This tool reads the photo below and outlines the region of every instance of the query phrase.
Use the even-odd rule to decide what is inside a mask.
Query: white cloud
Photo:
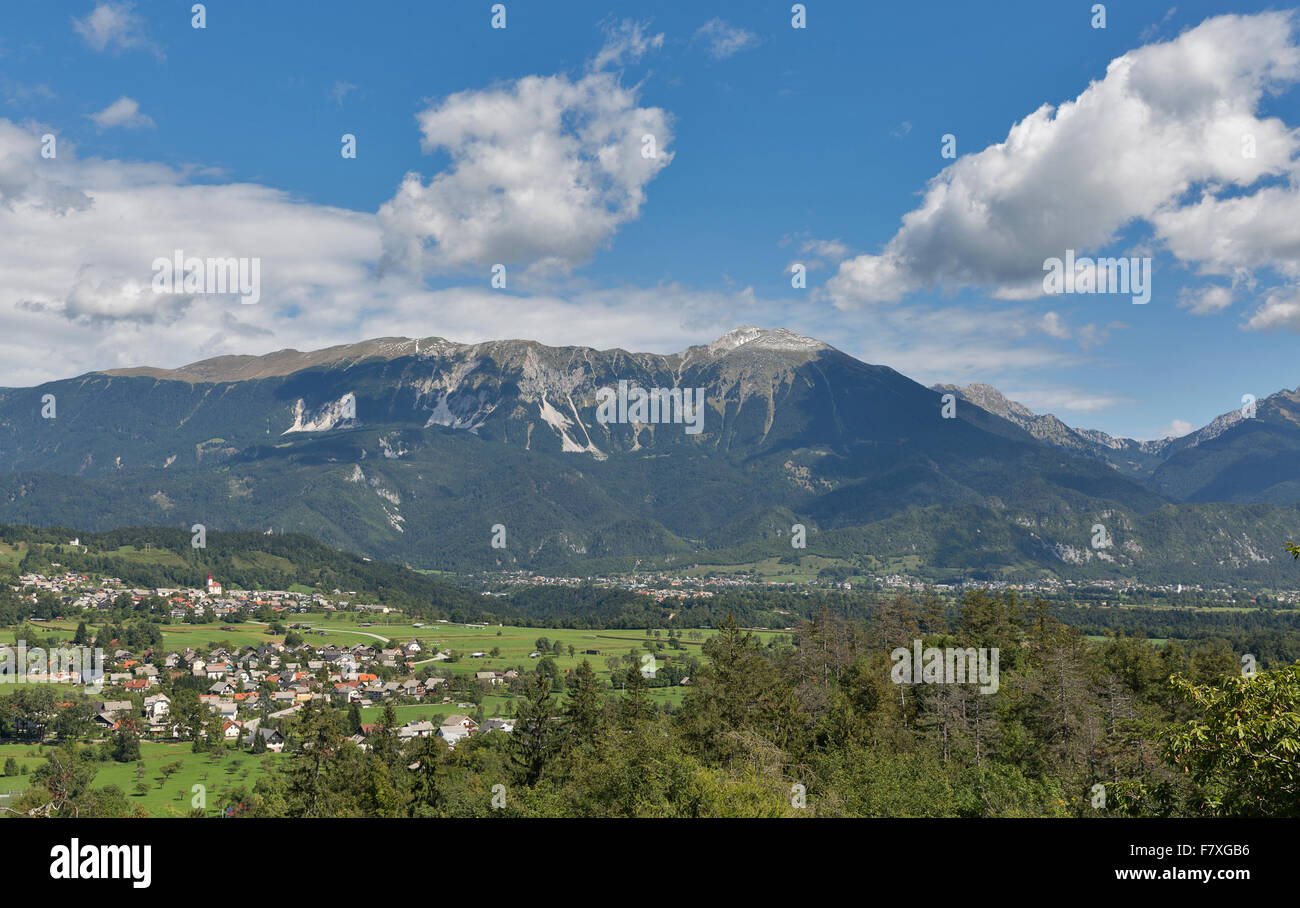
[[[1269,265],[1293,269],[1298,254],[1296,211],[1296,160],[1300,134],[1280,121],[1256,115],[1263,97],[1300,81],[1300,51],[1295,42],[1296,17],[1288,12],[1214,18],[1168,42],[1143,47],[1111,61],[1104,77],[1058,108],[1044,105],[1012,127],[1005,141],[958,159],[929,182],[922,205],[904,216],[902,227],[879,254],[848,259],[826,286],[826,295],[841,308],[896,301],[925,287],[983,287],[1002,298],[1032,298],[1042,294],[1043,261],[1073,248],[1081,255],[1111,243],[1123,228],[1145,220],[1176,257],[1213,271]],[[1200,203],[1180,205],[1181,197],[1196,186],[1205,191]],[[1285,178],[1286,186],[1249,189],[1264,177]],[[1254,136],[1256,157],[1242,154],[1244,135]]]
[[[1059,417],[1062,413],[1095,413],[1128,402],[1125,398],[1117,397],[1076,389],[1010,389],[1003,389],[1004,396],[1022,404],[1037,413],[1053,413]]]
[[[344,81],[336,81],[331,90],[331,95],[340,107],[349,93],[357,89],[356,85],[352,83]]]
[[[617,24],[606,29],[606,42],[590,63],[589,70],[598,71],[640,61],[649,50],[662,48],[665,34],[647,34],[648,24],[629,20],[623,20]]]
[[[20,127],[0,118],[0,269],[7,277],[0,285],[0,385],[25,385],[94,370],[145,364],[176,366],[215,355],[264,353],[284,348],[315,349],[371,337],[439,335],[466,342],[518,336],[549,342],[670,352],[713,339],[741,323],[782,326],[818,337],[870,362],[888,364],[921,381],[994,379],[1033,370],[1070,368],[1079,358],[1034,345],[1036,312],[988,313],[960,307],[840,313],[822,320],[792,292],[788,298],[762,299],[746,285],[720,291],[698,290],[672,283],[523,294],[490,290],[485,276],[470,286],[431,290],[401,274],[377,278],[372,268],[381,255],[381,227],[377,216],[298,202],[281,192],[259,185],[190,183],[188,172],[164,166],[78,158],[72,145],[62,144],[56,161],[39,158],[41,126]],[[188,257],[261,257],[262,302],[246,306],[231,297],[155,294],[150,285],[153,259],[170,256],[179,248]],[[803,240],[817,248],[835,241]]]
[[[1052,311],[1045,313],[1040,321],[1041,328],[1045,334],[1057,339],[1066,339],[1071,336],[1071,332],[1068,326],[1057,312]]]
[[[155,128],[154,120],[140,112],[138,102],[128,97],[123,96],[103,110],[88,116],[101,129],[118,127],[130,129],[141,128]]]
[[[1140,33],[1141,40],[1148,41],[1155,37],[1166,24],[1170,21],[1177,11],[1177,7],[1170,7],[1165,13],[1159,22],[1151,24],[1143,28]]]
[[[1188,421],[1180,419],[1174,419],[1168,426],[1158,432],[1154,437],[1157,439],[1178,438],[1189,434],[1197,428],[1194,424]]]
[[[148,50],[160,58],[164,57],[163,51],[146,36],[143,19],[135,12],[135,3],[106,0],[96,4],[92,11],[82,18],[73,20],[74,29],[84,42],[94,50],[119,52],[134,49]]]
[[[78,158],[71,144],[61,144],[57,160],[40,158],[42,125],[19,126],[0,118],[0,272],[7,276],[0,284],[0,385],[27,385],[89,371],[145,364],[175,366],[216,355],[265,353],[284,348],[313,349],[380,336],[437,334],[458,340],[481,341],[509,335],[556,343],[672,351],[710,340],[743,322],[782,324],[791,309],[787,301],[762,301],[748,287],[727,291],[697,291],[677,284],[578,290],[564,295],[499,292],[476,280],[473,286],[432,290],[402,275],[374,276],[382,248],[378,217],[296,201],[286,193],[255,184],[193,184],[188,171],[158,165]],[[260,257],[263,299],[256,305],[241,305],[235,297],[154,293],[151,284],[153,259],[172,256],[178,248],[188,257]]]
[[[759,40],[756,34],[743,28],[730,25],[722,19],[715,17],[704,24],[696,32],[693,38],[706,42],[709,54],[716,59],[726,59],[741,51],[757,45]]]
[[[785,269],[788,273],[794,264],[803,264],[808,271],[818,270],[843,261],[851,252],[848,246],[839,240],[823,240],[809,237],[800,244],[801,257],[788,263]],[[779,245],[786,246],[794,237],[783,237]]]
[[[1300,332],[1300,289],[1289,287],[1269,294],[1261,305],[1250,317],[1245,326],[1250,330],[1268,330],[1285,329],[1295,332]]]
[[[1185,288],[1180,293],[1179,307],[1188,309],[1193,315],[1206,315],[1218,313],[1231,306],[1234,299],[1232,288],[1221,285],[1210,284],[1194,288]]]
[[[1048,311],[1037,320],[1037,327],[1042,333],[1056,340],[1075,340],[1082,350],[1086,351],[1105,342],[1112,330],[1124,327],[1123,323],[1111,322],[1103,327],[1093,323],[1087,323],[1076,327],[1069,324],[1065,318],[1055,311]]]
[[[427,182],[417,173],[407,173],[395,197],[383,205],[378,215],[384,231],[385,265],[432,272],[504,264],[540,265],[563,271],[588,260],[611,239],[621,225],[637,217],[645,198],[645,186],[672,161],[670,116],[660,108],[638,107],[636,89],[625,88],[610,72],[591,72],[575,82],[564,76],[531,76],[501,87],[455,94],[417,115],[425,151],[444,150],[451,159],[450,167]],[[654,157],[644,155],[646,135],[653,136]]]
[[[0,273],[0,361],[6,362],[5,382],[42,380],[81,371],[152,361],[165,349],[188,360],[211,351],[234,352],[251,338],[304,331],[295,325],[301,315],[341,333],[383,288],[369,272],[381,249],[375,216],[298,203],[282,192],[250,184],[191,185],[182,171],[158,165],[79,159],[70,143],[61,143],[56,160],[40,158],[42,126],[19,126],[0,118]],[[177,248],[189,256],[262,258],[263,304],[245,307],[229,296],[184,297],[152,292],[152,260],[171,256]]]

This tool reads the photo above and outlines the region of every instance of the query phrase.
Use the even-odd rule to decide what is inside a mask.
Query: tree
[[[139,736],[132,724],[123,721],[110,738],[110,755],[114,761],[123,763],[138,761],[141,757]]]
[[[20,772],[18,764],[14,757],[10,756],[4,761],[3,774],[5,776],[16,776],[20,774]]]
[[[200,700],[198,691],[190,687],[178,687],[174,691],[169,712],[170,717],[175,724],[178,735],[182,738],[193,742],[193,751],[198,752],[201,748],[205,717],[204,708]]]
[[[786,747],[797,724],[790,690],[761,650],[754,634],[740,629],[730,613],[714,635],[703,645],[704,653],[712,661],[692,676],[692,690],[683,706],[683,723],[686,737],[708,757],[727,763],[757,748],[762,750],[771,745]]]
[[[546,676],[537,671],[528,675],[515,720],[514,730],[510,737],[510,764],[518,781],[530,787],[542,779],[548,764],[558,749],[556,720],[557,710],[550,683]]]
[[[639,667],[629,667],[623,672],[624,682],[624,695],[618,700],[617,707],[618,717],[624,728],[634,728],[647,718],[651,709],[646,697],[646,679]]]
[[[350,706],[347,715],[345,727],[346,732],[349,736],[357,734],[361,731],[362,719],[359,707],[354,701]]]
[[[39,740],[45,736],[47,727],[57,712],[55,691],[48,685],[39,685],[33,687],[19,688],[8,696],[0,700],[0,731],[5,735]]]
[[[371,737],[371,744],[372,752],[392,768],[399,764],[401,755],[401,744],[397,734],[399,720],[394,706],[391,702],[386,704],[382,715],[380,731]]]
[[[1166,756],[1203,788],[1202,807],[1212,815],[1246,817],[1300,817],[1300,665],[1256,675],[1252,678],[1236,677],[1214,684],[1197,684],[1178,674],[1170,680],[1175,690],[1197,708],[1197,717],[1174,728],[1166,738]]]
[[[570,687],[565,709],[565,717],[572,736],[577,743],[582,744],[594,743],[604,722],[602,703],[598,679],[589,661],[584,659],[582,663],[575,671]]]
[[[60,709],[54,720],[52,727],[55,734],[60,740],[80,739],[89,737],[95,726],[91,705],[87,702],[81,701]]]
[[[342,737],[332,710],[316,701],[310,701],[300,714],[296,735],[299,754],[288,774],[286,787],[287,815],[305,817],[334,815],[328,808],[330,798],[338,792],[331,791],[325,772],[342,745]]]
[[[14,807],[5,809],[10,812],[28,816],[63,817],[119,817],[142,813],[127,806],[123,793],[113,785],[99,790],[90,787],[98,767],[89,750],[79,748],[70,741],[49,752],[46,762],[32,773],[33,785],[18,799]]]

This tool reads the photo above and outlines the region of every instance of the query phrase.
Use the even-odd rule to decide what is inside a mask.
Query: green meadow
[[[195,785],[202,785],[209,813],[215,815],[220,795],[237,786],[251,787],[272,762],[283,757],[273,753],[253,755],[239,751],[228,751],[216,756],[205,753],[193,754],[188,743],[163,743],[144,741],[141,745],[141,761],[128,763],[103,762],[91,783],[96,787],[115,785],[126,794],[129,803],[141,805],[150,816],[180,816],[189,814],[196,797]],[[0,744],[0,765],[11,755],[29,774],[0,777],[0,793],[20,793],[31,785],[31,773],[46,762],[40,746],[28,744]],[[0,796],[0,806],[6,806],[12,798]]]
[[[190,743],[162,743],[141,741],[141,763],[103,763],[94,780],[94,786],[116,785],[127,793],[129,802],[142,805],[151,816],[176,816],[189,814],[196,793],[193,786],[202,785],[210,812],[215,812],[221,794],[237,786],[251,788],[268,765],[283,757],[273,753],[254,755],[238,750],[226,750],[219,754],[192,753]],[[163,767],[180,762],[180,767],[173,773],[164,776]]]

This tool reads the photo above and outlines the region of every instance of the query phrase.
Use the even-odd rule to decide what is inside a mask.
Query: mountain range
[[[1100,431],[1070,427],[1052,414],[1037,414],[986,384],[977,383],[964,386],[941,384],[932,387],[940,393],[951,392],[966,401],[1013,422],[1042,442],[1065,451],[1096,458],[1176,499],[1190,501],[1267,502],[1290,505],[1300,499],[1300,390],[1282,390],[1248,406],[1221,414],[1205,426],[1183,436],[1146,441],[1115,437]]]
[[[136,368],[96,372],[31,388],[0,389],[0,522],[103,530],[128,525],[204,526],[213,529],[300,532],[361,555],[442,571],[520,569],[575,573],[747,563],[775,557],[841,573],[904,572],[936,579],[1030,579],[1055,576],[1287,585],[1295,572],[1282,545],[1300,537],[1300,392],[1282,391],[1258,402],[1254,418],[1228,414],[1185,438],[1145,443],[1074,428],[1008,400],[988,385],[926,387],[885,366],[870,365],[806,336],[747,326],[671,355],[544,345],[522,339],[463,345],[440,338],[383,338],[316,351],[217,357],[177,369]],[[698,388],[705,400],[694,432],[672,392]],[[634,422],[637,389],[656,390],[648,421]],[[792,547],[794,525],[806,527],[807,548]],[[959,398],[946,419],[941,394]]]

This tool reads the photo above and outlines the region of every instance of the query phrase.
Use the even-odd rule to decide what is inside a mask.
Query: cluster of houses
[[[497,730],[509,733],[514,729],[513,721],[506,718],[495,717],[485,720],[481,725],[469,716],[458,714],[451,714],[442,719],[439,725],[427,720],[409,722],[395,730],[400,741],[433,736],[443,739],[450,746],[454,747],[459,740],[474,734]],[[362,747],[366,747],[365,739],[381,730],[383,726],[376,724],[362,726],[361,732],[350,739]]]
[[[107,691],[140,694],[141,700],[110,700],[97,704],[95,720],[107,729],[115,728],[125,719],[134,719],[146,735],[163,738],[175,736],[175,724],[170,712],[171,699],[158,688],[185,676],[205,681],[199,700],[224,719],[223,738],[251,746],[255,735],[263,735],[268,750],[282,749],[285,740],[269,726],[276,720],[294,715],[312,700],[365,707],[392,702],[451,701],[449,680],[435,673],[386,682],[381,676],[414,674],[421,645],[413,639],[404,644],[302,645],[290,649],[280,642],[231,650],[220,648],[202,653],[193,649],[156,654],[116,649],[103,679]],[[451,744],[481,730],[469,716],[451,715],[438,727],[429,722],[412,722],[397,731],[404,739],[437,735]],[[519,677],[516,670],[475,672],[475,680],[494,686]],[[482,730],[513,730],[509,721],[491,719]],[[422,663],[444,661],[449,653],[439,651]],[[368,725],[356,739],[361,744],[374,727]]]
[[[88,575],[74,571],[48,575],[29,572],[20,576],[14,589],[34,601],[38,591],[50,592],[60,596],[65,603],[78,608],[107,610],[124,591],[137,603],[153,596],[165,602],[165,609],[173,620],[220,620],[239,613],[254,613],[267,606],[276,612],[330,611],[350,605],[347,597],[356,596],[354,592],[334,590],[332,595],[271,590],[226,591],[221,583],[209,574],[202,588],[128,588],[118,578],[103,577],[95,581]],[[361,604],[352,607],[365,611],[388,612],[390,607]]]
[[[262,720],[260,716],[251,717],[241,721],[234,718],[232,711],[222,724],[222,736],[225,741],[251,747],[258,736],[262,738],[268,750],[278,752],[284,748],[285,738],[279,730],[269,726],[261,727]],[[171,699],[163,692],[144,698],[143,717],[148,733],[163,737],[175,736],[175,726],[170,720]],[[123,720],[139,716],[139,710],[131,700],[110,700],[96,703],[94,720],[105,729],[116,729]]]

